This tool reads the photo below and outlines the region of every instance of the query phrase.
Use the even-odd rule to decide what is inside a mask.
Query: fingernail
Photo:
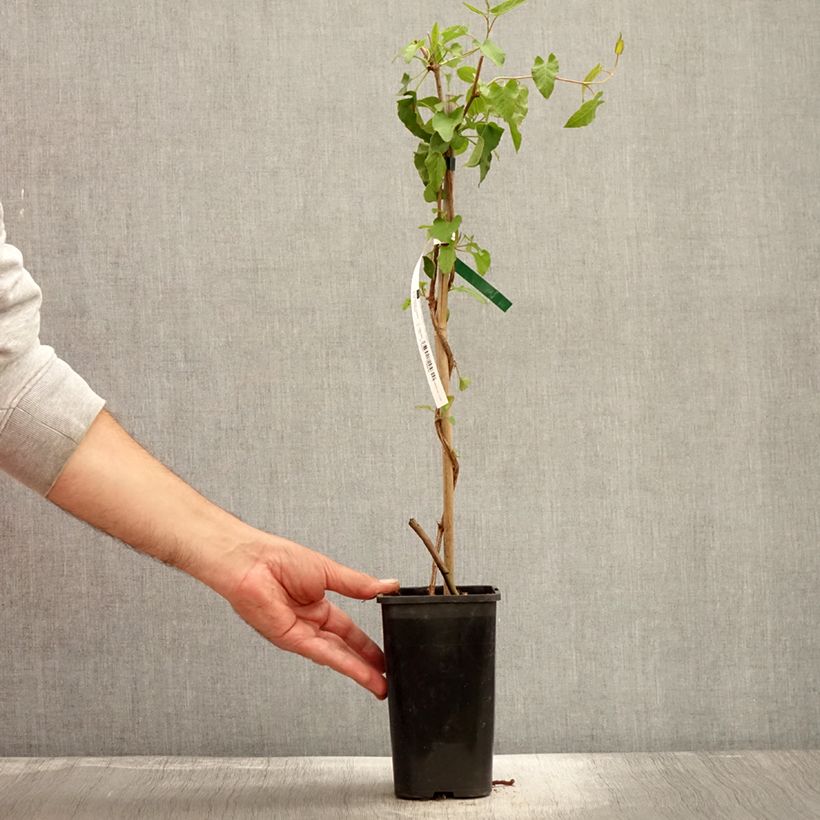
[[[378,583],[384,584],[397,585],[399,584],[399,580],[397,579],[381,579]]]

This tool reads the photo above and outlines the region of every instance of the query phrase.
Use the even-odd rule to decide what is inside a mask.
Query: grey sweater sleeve
[[[0,204],[0,468],[22,483],[44,496],[48,493],[71,455],[105,403],[80,376],[56,355],[54,349],[39,342],[41,290],[24,267],[21,251],[6,242],[2,204]]]

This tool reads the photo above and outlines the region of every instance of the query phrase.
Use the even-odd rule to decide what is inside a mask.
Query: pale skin
[[[399,589],[397,579],[380,580],[333,561],[329,557],[287,539],[254,528],[210,502],[143,449],[106,410],[100,412],[46,497],[64,510],[149,555],[190,574],[226,599],[244,620],[271,643],[348,676],[382,700],[387,695],[383,652],[343,611],[324,596],[327,589],[362,601]]]

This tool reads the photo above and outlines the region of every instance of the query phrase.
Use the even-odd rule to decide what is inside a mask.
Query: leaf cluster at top
[[[479,187],[487,175],[507,130],[515,151],[519,151],[522,142],[521,127],[529,109],[529,79],[543,99],[550,99],[559,76],[559,62],[554,53],[535,57],[529,73],[521,76],[500,76],[486,81],[479,72],[490,63],[497,67],[505,65],[506,53],[490,35],[498,18],[523,4],[527,0],[506,0],[493,6],[486,0],[484,10],[464,1],[465,8],[483,19],[487,31],[479,37],[472,34],[467,25],[459,24],[441,28],[437,22],[425,37],[411,41],[398,52],[407,64],[418,60],[423,70],[413,78],[407,71],[402,75],[397,111],[399,119],[418,140],[413,159],[424,188],[424,200],[436,204],[434,225],[424,225],[429,236],[442,242],[437,255],[438,268],[445,273],[451,273],[461,236],[458,232],[460,217],[449,222],[443,219],[441,209],[448,158],[458,156],[470,150],[464,166],[479,168]],[[582,105],[567,119],[564,128],[576,128],[590,125],[603,101],[603,91],[598,90],[590,100],[584,100],[584,94],[602,81],[595,79],[604,71],[613,76],[599,62],[580,80],[567,80],[581,87]],[[484,274],[489,266],[489,253],[472,239],[462,247],[473,255],[480,273]],[[419,88],[430,74],[436,79],[436,94],[419,96]],[[615,65],[624,48],[620,34],[615,45]]]
[[[445,154],[458,156],[473,146],[465,166],[479,168],[479,185],[485,179],[506,129],[517,153],[521,145],[521,125],[527,114],[529,89],[520,80],[530,78],[543,98],[549,99],[553,92],[559,69],[558,59],[552,52],[546,57],[536,56],[529,74],[522,77],[502,77],[488,81],[476,80],[477,67],[465,61],[474,54],[483,63],[490,62],[497,66],[505,65],[506,55],[502,48],[489,36],[496,19],[523,4],[527,0],[507,0],[492,7],[486,1],[484,10],[465,2],[467,9],[485,19],[487,31],[483,37],[473,36],[466,25],[459,24],[441,28],[437,22],[425,38],[415,39],[401,49],[400,54],[408,64],[417,59],[423,66],[422,74],[412,77],[406,72],[402,77],[397,108],[399,118],[409,131],[420,140],[415,153],[414,162],[424,185],[424,199],[430,203],[437,200],[446,169]],[[603,103],[603,92],[599,91],[591,100],[585,102],[565,123],[566,128],[585,127],[594,120],[597,108]],[[409,84],[420,77],[422,81],[431,72],[447,85],[440,94],[418,97],[418,83],[412,90]],[[580,82],[583,94],[603,69],[599,62]],[[619,34],[615,49],[616,58],[623,52],[623,41]],[[454,93],[450,89],[460,79],[465,86]]]

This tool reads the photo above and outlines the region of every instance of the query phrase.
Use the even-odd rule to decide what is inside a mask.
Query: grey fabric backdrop
[[[507,315],[459,297],[451,325],[456,354],[475,386],[457,401],[457,438],[463,466],[457,519],[463,580],[499,585],[498,752],[818,746],[820,741],[819,354],[817,102],[810,82],[818,67],[820,16],[816,0],[562,4],[533,1],[498,24],[497,38],[509,53],[506,73],[526,73],[534,55],[556,51],[565,74],[576,77],[609,54],[619,29],[627,42],[622,67],[592,128],[561,129],[579,95],[563,84],[548,103],[533,94],[520,156],[507,143],[484,185],[459,162],[458,210],[495,257],[494,279],[515,303]],[[394,96],[404,64],[389,62],[396,49],[432,24],[467,21],[458,2],[88,2],[8,0],[0,6],[0,197],[6,206],[9,236],[44,289],[43,336],[102,394],[127,428],[191,484],[241,517],[381,576],[424,583],[429,564],[405,522],[413,514],[432,528],[437,509],[438,453],[427,415],[413,408],[428,399],[403,300],[428,213],[411,160],[414,141],[395,119]],[[0,478],[0,754],[379,754],[388,752],[386,707],[340,676],[269,647],[209,590],[75,522],[22,488]],[[380,633],[378,606],[348,604],[365,628]]]

